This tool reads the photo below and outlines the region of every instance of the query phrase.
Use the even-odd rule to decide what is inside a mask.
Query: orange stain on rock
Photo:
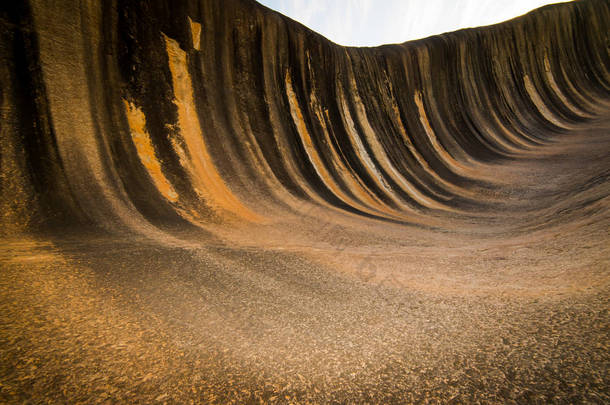
[[[174,102],[178,110],[178,121],[180,132],[184,147],[176,150],[180,158],[180,162],[187,170],[191,177],[193,186],[197,192],[210,206],[219,211],[228,212],[238,217],[254,222],[260,222],[264,219],[242,204],[224,182],[213,161],[206,146],[196,110],[191,79],[188,69],[186,52],[180,48],[178,42],[164,35],[168,60],[172,78],[174,93]],[[171,140],[176,149],[177,142]]]
[[[193,45],[194,49],[199,50],[200,50],[200,44],[202,28],[201,24],[193,21],[189,16],[188,19],[191,31]]]
[[[178,195],[175,191],[170,183],[165,176],[162,171],[160,162],[157,157],[149,135],[146,129],[146,119],[144,113],[140,110],[132,103],[126,100],[123,100],[133,142],[136,148],[140,160],[150,176],[159,192],[167,199],[172,202],[178,201]]]

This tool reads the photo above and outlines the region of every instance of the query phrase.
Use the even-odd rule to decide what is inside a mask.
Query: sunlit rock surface
[[[248,0],[130,1],[24,1],[0,4],[0,401],[9,403],[186,402],[249,403],[386,403],[390,402],[597,403],[609,402],[610,138],[610,4],[602,0],[580,1],[543,8],[501,25],[450,33],[404,44],[369,48],[341,48],[299,24]]]

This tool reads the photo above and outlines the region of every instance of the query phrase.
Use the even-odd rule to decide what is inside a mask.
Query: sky
[[[257,0],[262,4],[294,19],[338,44],[350,46],[375,46],[423,38],[433,35],[465,28],[498,23],[526,13],[543,5],[561,2],[560,0],[377,0]]]

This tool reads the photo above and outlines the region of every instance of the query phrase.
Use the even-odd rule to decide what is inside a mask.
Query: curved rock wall
[[[608,328],[610,287],[610,3],[605,0],[578,1],[546,7],[503,24],[454,32],[408,43],[370,48],[343,48],[251,0],[25,0],[0,3],[0,403],[610,403]]]
[[[424,40],[371,48],[344,48],[251,1],[132,2],[79,3],[34,1],[6,9],[3,16],[3,161],[3,189],[15,191],[2,194],[3,228],[27,230],[53,225],[90,224],[114,231],[125,230],[147,234],[163,223],[183,221],[193,224],[273,221],[277,212],[294,211],[300,200],[372,218],[410,223],[426,223],[430,214],[474,212],[484,199],[476,191],[481,180],[479,164],[501,157],[517,158],[533,151],[600,112],[600,100],[607,100],[610,83],[608,47],[609,5],[604,1],[591,1],[544,8],[504,24],[441,35]]]

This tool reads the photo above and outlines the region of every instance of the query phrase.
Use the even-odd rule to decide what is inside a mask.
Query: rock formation
[[[0,4],[0,401],[5,402],[276,402],[280,403],[367,402],[609,402],[608,310],[610,257],[610,3],[605,0],[578,1],[545,7],[506,23],[373,48],[340,47],[301,25],[250,0],[59,1],[25,0]]]

